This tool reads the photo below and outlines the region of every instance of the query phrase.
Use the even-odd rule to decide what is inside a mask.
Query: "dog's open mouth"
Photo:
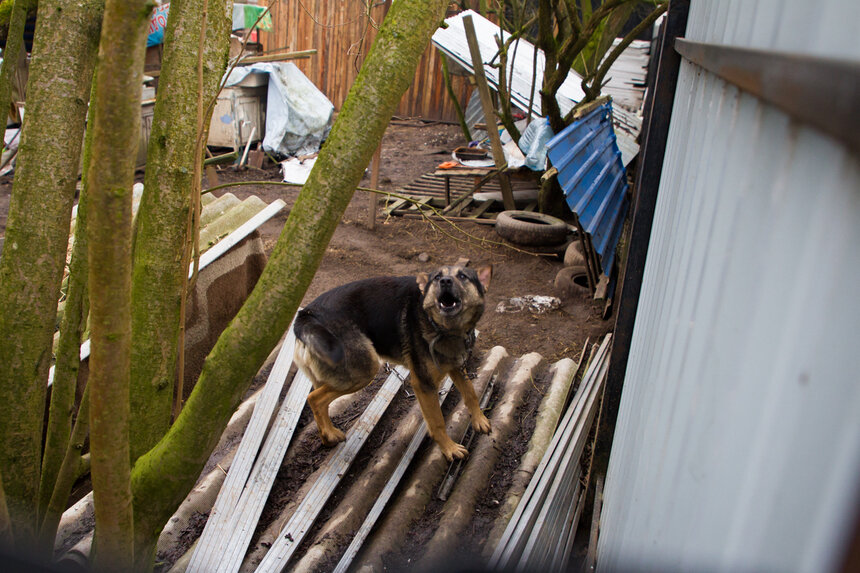
[[[460,298],[450,291],[445,291],[438,296],[437,300],[437,304],[441,313],[444,315],[452,315],[459,311],[461,304]]]

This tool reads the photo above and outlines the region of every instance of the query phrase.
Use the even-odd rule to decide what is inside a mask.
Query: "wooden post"
[[[381,150],[382,144],[381,141],[373,157],[371,165],[371,178],[370,187],[375,190],[378,189],[379,175],[381,156]],[[368,210],[368,215],[367,224],[369,229],[374,230],[375,228],[378,205],[378,197],[376,193],[369,193]]]
[[[471,15],[467,15],[463,19],[467,39],[469,46],[474,69],[474,73],[490,140],[492,152],[495,164],[500,171],[498,175],[505,209],[509,210],[516,209],[509,180],[502,170],[506,163],[504,154],[495,119],[495,112],[492,102],[477,41],[475,30]]]

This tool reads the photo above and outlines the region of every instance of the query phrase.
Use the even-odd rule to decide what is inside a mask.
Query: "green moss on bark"
[[[187,240],[188,214],[192,206],[193,164],[203,159],[196,157],[198,85],[198,47],[206,0],[185,0],[172,3],[166,33],[163,63],[153,121],[143,196],[138,214],[134,250],[132,329],[133,335],[131,393],[131,459],[135,460],[161,438],[169,427],[178,337],[180,329],[180,307],[183,284],[188,271],[182,261]],[[207,12],[202,101],[205,105],[214,99],[226,65],[230,24],[221,3],[211,2]]]
[[[5,146],[6,115],[11,103],[12,75],[17,65],[21,48],[23,44],[23,33],[28,12],[35,4],[35,0],[16,0],[9,2],[8,27],[8,33],[3,51],[3,62],[0,68],[0,116],[3,120],[0,124],[0,146]],[[4,18],[0,14],[0,19]]]
[[[82,168],[83,172],[76,219],[74,244],[69,269],[67,293],[56,354],[56,363],[50,401],[49,416],[42,462],[39,490],[39,503],[38,510],[40,551],[50,551],[58,522],[73,485],[74,478],[62,472],[68,453],[78,374],[80,367],[80,347],[89,311],[89,300],[87,286],[88,263],[87,220],[87,194],[88,181],[86,173],[90,165],[93,131],[88,128],[84,145]],[[92,125],[91,113],[95,107],[95,101],[91,98],[88,125]],[[84,413],[83,400],[77,417],[89,415]],[[49,508],[53,499],[59,496],[60,500],[53,503],[54,508]],[[46,521],[53,524],[46,527]]]
[[[62,0],[40,3],[40,25],[36,34],[31,65],[27,120],[22,133],[10,206],[3,257],[0,261],[0,363],[0,438],[5,446],[0,451],[0,463],[10,516],[19,547],[29,548],[35,536],[36,505],[41,456],[41,440],[47,378],[60,284],[66,255],[71,211],[78,172],[86,111],[98,34],[99,1]]]

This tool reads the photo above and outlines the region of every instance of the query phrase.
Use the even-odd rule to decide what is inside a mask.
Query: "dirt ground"
[[[479,355],[495,345],[504,346],[513,357],[536,351],[551,361],[578,354],[585,339],[608,332],[612,322],[601,319],[603,304],[592,301],[583,290],[579,295],[563,297],[561,309],[540,315],[528,313],[496,313],[497,304],[513,297],[528,295],[559,296],[552,283],[563,263],[555,257],[527,254],[503,244],[491,226],[465,223],[453,227],[443,223],[437,228],[424,221],[392,217],[386,220],[378,219],[375,232],[366,227],[368,195],[359,191],[354,196],[344,215],[304,300],[308,302],[329,288],[357,279],[385,275],[411,275],[455,262],[462,257],[470,259],[472,266],[493,264],[493,279],[487,295],[486,311],[478,327],[480,334],[477,351]],[[464,143],[459,126],[413,121],[392,121],[383,140],[379,188],[394,192],[449,158],[452,149]],[[298,190],[277,186],[250,185],[228,189],[241,198],[253,193],[268,202],[281,197],[290,208],[298,194]],[[218,177],[224,182],[243,179],[280,180],[280,171],[270,164],[263,171],[221,172]],[[267,250],[271,249],[288,215],[286,208],[261,229]],[[370,186],[370,172],[362,180],[361,186]],[[427,262],[420,262],[425,255],[430,257]]]
[[[493,264],[493,278],[487,296],[486,310],[479,324],[473,371],[490,347],[503,345],[513,359],[530,352],[539,352],[549,365],[565,357],[577,359],[587,338],[593,341],[611,329],[612,321],[602,319],[603,303],[594,302],[585,291],[562,298],[562,307],[544,314],[496,312],[499,303],[521,295],[557,295],[552,282],[562,263],[558,258],[521,252],[501,243],[492,226],[465,223],[437,228],[425,221],[400,218],[379,219],[373,232],[366,227],[368,195],[358,191],[346,210],[305,298],[305,304],[326,290],[353,280],[380,275],[413,275],[465,257],[475,266]],[[386,133],[382,147],[380,189],[395,191],[449,158],[452,149],[464,142],[458,126],[412,121],[393,121]],[[522,423],[480,501],[471,534],[479,536],[490,522],[530,437],[535,420],[529,414],[535,410],[549,381],[543,375],[521,408]],[[319,446],[308,411],[304,412],[298,431],[308,436],[295,445],[301,452],[292,456],[296,463],[282,467],[261,523],[277,520],[280,509],[291,501],[297,488],[331,451]],[[228,189],[241,198],[254,193],[268,203],[280,197],[288,206],[260,229],[267,252],[271,252],[299,190],[260,183]],[[410,533],[410,546],[386,561],[389,568],[405,567],[436,528],[439,508],[433,505]],[[349,485],[350,477],[358,475],[375,447],[388,435],[407,406],[399,396],[386,416],[389,421],[376,430],[335,495],[335,501]],[[262,170],[219,170],[220,182],[245,181],[280,181],[280,168],[268,162]],[[11,176],[0,178],[0,238],[5,234],[11,189]],[[169,555],[159,555],[164,568],[181,555],[200,532],[187,532],[188,544]],[[366,392],[342,418],[349,420],[357,416],[372,394]],[[264,381],[268,371],[257,376],[257,383]],[[361,186],[370,186],[369,171]],[[202,529],[202,515],[196,529]],[[252,547],[259,540],[259,530]]]

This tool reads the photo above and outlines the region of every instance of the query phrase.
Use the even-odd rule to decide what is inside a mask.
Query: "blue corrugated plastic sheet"
[[[571,210],[577,213],[584,230],[590,234],[595,249],[600,256],[603,272],[609,274],[615,253],[615,248],[621,233],[628,204],[626,176],[611,121],[611,103],[606,103],[577,120],[547,143],[548,157],[558,171],[558,180]]]

